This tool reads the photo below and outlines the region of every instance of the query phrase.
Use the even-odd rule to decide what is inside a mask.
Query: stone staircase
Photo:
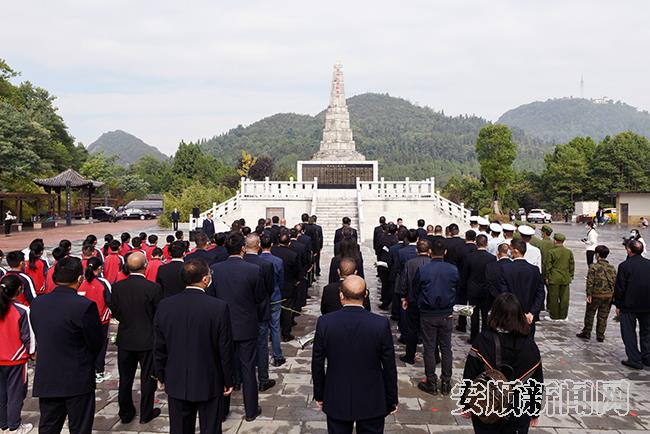
[[[342,218],[348,216],[351,220],[351,226],[359,231],[359,223],[357,203],[357,198],[319,198],[316,208],[316,214],[318,218],[317,223],[323,228],[324,245],[332,245],[334,236],[335,230],[341,227],[342,223]]]

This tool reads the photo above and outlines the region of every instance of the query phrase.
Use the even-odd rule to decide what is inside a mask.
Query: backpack
[[[503,420],[509,419],[510,415],[509,411],[514,403],[512,402],[513,396],[513,367],[503,363],[501,356],[501,344],[499,334],[493,331],[491,334],[495,347],[495,361],[494,366],[491,366],[488,361],[482,358],[487,368],[473,380],[476,383],[485,385],[486,397],[492,397],[489,400],[476,397],[471,398],[469,403],[472,408],[479,408],[484,410],[486,414],[477,416],[484,424],[495,424]],[[530,379],[534,373],[536,369],[531,369],[522,376],[515,380],[524,383]],[[498,415],[506,413],[505,417]]]

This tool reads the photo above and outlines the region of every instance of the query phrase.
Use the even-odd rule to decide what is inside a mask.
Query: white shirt
[[[541,250],[529,243],[526,243],[526,252],[524,258],[527,262],[538,267],[541,274],[542,270],[542,259]]]
[[[497,255],[498,247],[503,241],[503,240],[500,236],[495,238],[494,237],[489,239],[488,241],[488,245],[487,250],[488,252],[495,256]]]
[[[587,239],[585,243],[587,252],[588,251],[594,251],[598,243],[598,234],[596,230],[594,229],[590,229],[587,235]]]

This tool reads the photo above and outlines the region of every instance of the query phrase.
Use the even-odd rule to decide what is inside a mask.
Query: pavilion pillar
[[[67,180],[65,190],[66,188],[66,225],[69,226],[72,224],[72,220],[71,199],[71,183]]]
[[[89,219],[92,220],[92,192],[93,188],[94,187],[90,186],[88,192],[88,203]]]
[[[60,218],[61,214],[61,188],[60,188],[55,189],[55,190],[58,196],[58,211],[57,213]]]

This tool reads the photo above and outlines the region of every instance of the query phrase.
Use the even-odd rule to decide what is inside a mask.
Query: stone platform
[[[583,342],[574,336],[581,329],[584,312],[584,287],[586,266],[582,244],[578,240],[584,236],[582,226],[554,225],[557,230],[566,234],[569,240],[568,245],[576,255],[577,275],[571,287],[570,321],[566,322],[554,322],[542,321],[537,327],[536,340],[541,350],[545,379],[602,380],[629,380],[631,385],[630,413],[626,416],[571,416],[541,417],[540,426],[530,432],[559,434],[582,433],[640,433],[650,431],[650,370],[633,371],[622,366],[619,361],[625,357],[617,322],[613,322],[611,313],[605,343]],[[288,362],[280,368],[270,367],[271,377],[279,381],[273,389],[259,395],[263,411],[262,416],[252,423],[243,421],[243,406],[241,392],[233,394],[231,415],[224,424],[224,433],[326,433],[325,417],[313,401],[310,370],[311,349],[300,350],[295,343],[282,343]],[[421,357],[415,366],[406,366],[398,360],[400,408],[397,414],[387,418],[386,432],[424,433],[473,432],[469,421],[451,415],[452,403],[448,397],[433,397],[418,390],[415,385],[425,375]],[[136,422],[125,426],[118,420],[116,348],[111,344],[107,357],[107,370],[113,374],[113,379],[98,386],[95,432],[130,433],[169,432],[166,395],[157,393],[157,405],[162,406],[162,416],[145,426]],[[298,318],[294,334],[301,337],[313,330],[319,311],[321,282],[326,282],[327,276],[323,273],[318,284],[310,291],[312,295],[304,315]],[[630,231],[625,228],[601,228],[600,242],[606,244],[612,249],[611,262],[616,266],[625,256],[619,237]],[[469,346],[466,342],[467,334],[453,333],[454,365],[454,382],[460,378]],[[377,308],[378,300],[377,283],[370,249],[366,243],[363,249],[373,310],[383,315]],[[28,398],[25,404],[24,417],[28,422],[38,424],[38,407],[36,399]],[[332,254],[332,246],[326,246],[323,252],[322,268],[326,271]],[[404,347],[396,342],[397,357],[403,354]],[[168,233],[160,231],[159,237]]]

